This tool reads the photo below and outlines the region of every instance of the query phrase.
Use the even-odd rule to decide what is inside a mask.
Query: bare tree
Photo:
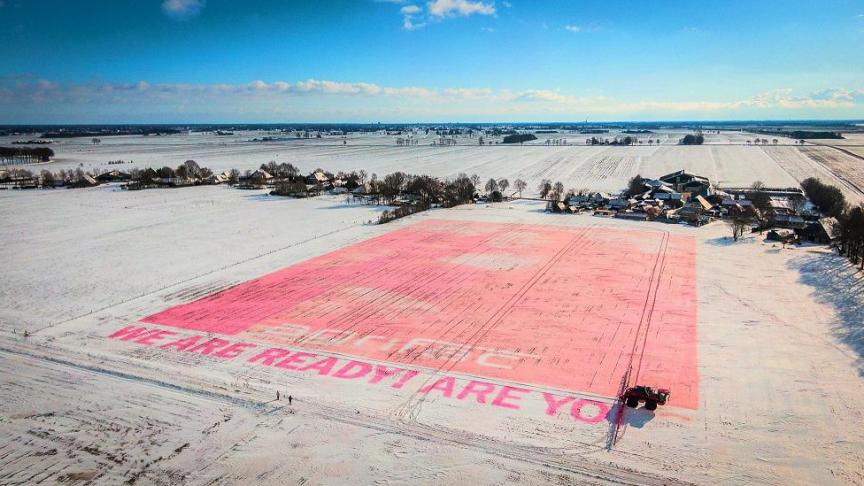
[[[487,193],[491,195],[494,192],[498,189],[498,185],[494,178],[490,178],[487,182],[485,186]]]
[[[392,200],[401,193],[404,188],[407,181],[407,174],[398,171],[385,176],[384,182],[381,186],[381,194],[388,200]]]
[[[771,198],[765,188],[764,184],[760,181],[755,181],[751,187],[752,190],[749,197],[757,211],[760,234],[765,228],[773,223],[775,214]]]
[[[475,188],[479,188],[480,181],[480,177],[476,174],[473,174],[470,178],[471,183],[473,184]]]
[[[182,166],[185,167],[186,177],[196,178],[201,177],[202,170],[200,166],[193,160],[186,160]],[[178,173],[180,168],[178,167]]]
[[[743,235],[746,230],[751,227],[751,221],[749,217],[742,213],[737,213],[730,218],[729,223],[732,230],[733,238],[734,241],[738,241]]]
[[[281,179],[287,178],[293,180],[299,175],[299,170],[293,164],[287,163],[281,163],[275,167],[274,172],[271,172],[271,175]]]
[[[55,177],[53,173],[47,170],[42,170],[41,173],[42,186],[53,186],[55,181]]]
[[[228,176],[228,180],[229,184],[237,184],[239,180],[240,174],[238,170],[233,168],[229,170]]]
[[[548,194],[548,198],[552,201],[560,201],[564,193],[564,185],[559,181],[554,184],[552,191]]]
[[[638,174],[631,178],[628,184],[627,195],[632,197],[638,194],[644,193],[646,190],[646,186],[642,176]]]
[[[509,179],[503,178],[498,181],[498,185],[499,189],[502,193],[502,194],[506,192],[510,185],[510,184],[508,180]]]
[[[562,182],[559,181],[554,184],[553,189],[559,196],[563,194],[564,192],[564,186]]]
[[[514,188],[519,192],[519,196],[521,199],[523,190],[525,189],[527,185],[526,182],[520,179],[516,179],[514,183]]]
[[[544,178],[538,187],[538,191],[540,195],[541,199],[545,199],[552,190],[552,184],[550,180]]]

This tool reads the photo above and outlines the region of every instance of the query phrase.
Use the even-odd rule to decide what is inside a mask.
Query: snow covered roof
[[[740,200],[728,199],[724,199],[721,204],[725,206],[733,206],[737,205],[742,206],[753,206],[752,201],[744,199]]]
[[[771,207],[775,209],[786,209],[791,210],[792,208],[789,199],[770,198],[770,203]]]
[[[643,179],[644,184],[653,188],[657,188],[666,186],[668,188],[669,184],[663,181],[656,179]]]
[[[706,210],[709,210],[714,206],[709,202],[703,196],[699,195],[694,199],[702,206],[702,208]]]

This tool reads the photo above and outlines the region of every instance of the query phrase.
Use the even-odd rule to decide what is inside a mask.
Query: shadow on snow
[[[799,272],[799,282],[814,288],[814,297],[818,302],[829,305],[833,308],[837,316],[837,321],[832,329],[837,339],[851,348],[857,356],[856,362],[859,374],[864,377],[864,275],[844,257],[838,255],[810,254],[789,262],[787,266]]]

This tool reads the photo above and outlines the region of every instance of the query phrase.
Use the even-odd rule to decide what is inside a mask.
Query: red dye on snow
[[[614,396],[627,369],[640,384],[672,388],[671,406],[695,408],[698,402],[694,239],[657,230],[630,230],[589,227],[577,228],[432,220],[395,231],[292,266],[201,299],[146,317],[144,322],[282,344],[287,346],[332,351],[386,362],[399,363],[554,388]],[[467,397],[496,400],[479,385]],[[298,367],[303,364],[267,356],[261,359]],[[515,388],[500,404],[513,402],[518,394]],[[362,372],[359,367],[344,374]],[[565,405],[580,410],[575,402]]]
[[[169,349],[175,352],[198,352],[231,361],[242,356],[246,364],[278,368],[287,373],[313,372],[317,375],[342,380],[358,380],[362,383],[401,389],[421,373],[415,370],[309,353],[278,348],[271,348],[249,356],[255,344],[208,339],[206,347],[188,347],[207,337],[198,335],[183,338],[161,345],[160,349]],[[515,387],[483,381],[459,379],[453,376],[445,376],[420,386],[416,392],[452,400],[459,400],[486,406],[518,410],[529,400],[538,398],[539,393],[526,388]],[[577,422],[596,424],[606,417],[610,409],[608,405],[599,401],[556,396],[547,392],[541,392],[547,403],[546,416],[557,417],[564,415]],[[147,346],[156,346],[158,341],[177,334],[170,331],[133,326],[127,326],[111,334],[109,338]],[[568,414],[558,414],[559,409],[566,404],[571,404]],[[215,346],[222,349],[210,355]]]

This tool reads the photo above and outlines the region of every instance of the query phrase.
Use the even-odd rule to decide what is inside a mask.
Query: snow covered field
[[[847,262],[818,247],[781,248],[754,237],[732,244],[722,223],[696,228],[544,213],[542,203],[520,202],[429,211],[385,225],[369,225],[381,208],[345,205],[341,197],[287,200],[219,186],[127,192],[109,186],[82,190],[0,191],[0,207],[7,221],[0,229],[6,263],[0,287],[0,484],[21,484],[90,478],[101,484],[340,483],[428,483],[823,484],[864,482],[864,410],[854,398],[864,393],[861,280]],[[670,158],[715,168],[720,177],[748,177],[738,155],[757,153],[766,174],[793,180],[769,154],[786,148],[715,147],[581,148],[577,150],[668,152]],[[645,378],[673,383],[672,402],[656,411],[626,410],[617,444],[611,444],[616,413],[612,393],[621,361],[634,363]],[[442,155],[498,153],[476,167],[566,173],[573,168],[522,168],[504,155],[523,151],[545,160],[577,147],[412,149],[444,174],[461,169]],[[424,345],[420,354],[381,354],[389,342],[404,336]],[[461,352],[470,349],[487,353],[468,367]],[[544,331],[562,325],[559,340],[546,341]],[[299,324],[322,331],[315,335],[295,333]],[[655,157],[657,167],[679,168],[664,157]],[[246,332],[219,326],[248,321]],[[351,345],[376,342],[375,352]]]
[[[633,175],[640,174],[645,177],[658,177],[670,172],[685,169],[708,177],[715,183],[729,187],[748,186],[757,179],[768,185],[784,187],[796,185],[796,179],[773,159],[769,152],[789,147],[748,147],[743,142],[751,135],[738,132],[724,132],[706,135],[707,144],[702,146],[677,146],[677,141],[684,133],[673,132],[647,135],[663,142],[660,146],[585,146],[585,134],[572,139],[571,146],[544,146],[545,135],[535,142],[521,146],[478,146],[476,138],[460,137],[459,145],[448,147],[429,146],[436,137],[421,138],[420,145],[401,147],[395,144],[395,136],[375,135],[351,136],[343,146],[341,137],[263,143],[247,141],[264,136],[263,132],[245,132],[230,136],[199,134],[157,137],[129,136],[102,138],[101,144],[93,146],[88,139],[59,139],[51,146],[57,155],[54,162],[29,166],[37,170],[44,168],[54,171],[78,167],[99,173],[113,169],[176,166],[189,158],[217,172],[234,167],[239,170],[254,169],[271,160],[291,163],[306,172],[319,168],[332,171],[366,170],[381,177],[396,170],[442,177],[452,177],[461,172],[479,175],[482,179],[507,177],[511,182],[519,177],[528,183],[528,192],[533,193],[541,180],[546,178],[564,183],[565,188],[619,191]],[[135,164],[107,165],[109,160],[133,161]],[[11,140],[0,140],[0,145],[7,143]],[[616,134],[603,134],[611,139]]]

